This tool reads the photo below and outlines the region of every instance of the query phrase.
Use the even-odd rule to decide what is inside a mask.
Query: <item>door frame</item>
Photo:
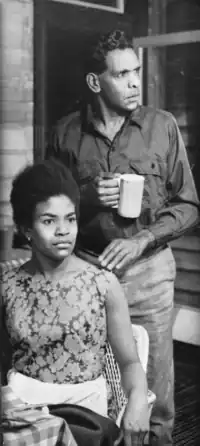
[[[34,67],[34,88],[33,95],[34,107],[33,130],[33,151],[34,161],[39,161],[44,158],[45,154],[46,137],[47,127],[46,104],[46,75],[47,41],[48,27],[52,22],[52,18],[50,12],[50,4],[55,7],[57,3],[63,4],[63,2],[58,0],[35,0],[33,12],[34,16],[34,55],[33,59]],[[109,11],[105,9],[105,11],[102,10],[102,14],[105,13],[118,16],[118,22],[123,21],[123,13],[117,14],[116,10]],[[87,8],[81,8],[83,15],[87,15]],[[78,8],[73,1],[73,4],[69,3],[69,7]],[[118,0],[118,5],[122,6],[122,2]],[[74,25],[70,21],[70,29]],[[94,8],[92,8],[95,13]]]
[[[45,133],[46,125],[45,102],[45,87],[46,47],[46,32],[47,20],[44,13],[45,9],[44,9],[47,2],[46,0],[35,0],[33,9],[34,21],[34,34],[33,38],[34,52],[33,60],[34,70],[34,80],[33,78],[34,86],[33,96],[34,106],[33,129],[33,153],[34,161],[39,161],[44,158],[45,152]]]
[[[200,42],[200,29],[195,30],[171,33],[151,35],[137,38],[133,38],[133,44],[137,51],[141,50],[142,51],[147,50],[147,72],[145,78],[146,86],[147,92],[147,103],[157,108],[162,108],[162,98],[160,98],[159,89],[159,85],[162,84],[162,72],[159,72],[159,66],[157,52],[157,48],[162,48],[168,46],[191,43],[195,43]]]
[[[97,9],[112,12],[122,14],[124,13],[124,0],[116,0],[116,7],[114,7],[98,4],[92,3],[82,0],[51,0],[54,1],[59,2],[66,3],[83,7]]]

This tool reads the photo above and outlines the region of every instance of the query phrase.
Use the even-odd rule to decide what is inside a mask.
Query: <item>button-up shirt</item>
[[[91,108],[87,108],[71,114],[60,121],[54,130],[48,146],[47,157],[54,156],[62,160],[74,173],[80,185],[81,199],[79,242],[81,246],[99,254],[114,238],[130,238],[143,229],[149,229],[155,240],[155,247],[160,247],[181,235],[198,223],[199,207],[198,199],[184,144],[175,119],[171,113],[143,106],[139,107],[127,117],[121,128],[112,141],[98,131],[95,126]],[[94,180],[101,172],[124,173],[131,173],[143,175],[145,179],[141,214],[137,219],[124,218],[118,215],[117,209],[107,208],[94,201],[95,190],[94,185]]]

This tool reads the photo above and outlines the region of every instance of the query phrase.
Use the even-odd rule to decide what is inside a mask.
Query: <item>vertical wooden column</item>
[[[147,92],[148,104],[156,108],[164,108],[165,104],[165,89],[164,85],[165,81],[164,77],[165,61],[165,47],[160,48],[151,46],[147,50],[147,69],[148,73],[147,78],[148,88]],[[166,0],[149,0],[148,5],[148,35],[150,36],[164,33],[166,29]]]
[[[9,202],[11,186],[13,178],[25,164],[32,163],[33,157],[33,65],[32,54],[33,44],[32,40],[33,18],[33,7],[32,0],[5,0],[0,4],[2,17],[1,42],[1,131],[0,162],[0,188],[1,192],[0,201],[0,250],[4,251],[4,255],[9,255],[12,241],[13,224],[11,207]]]
[[[47,9],[49,6],[45,0],[35,0],[34,3],[34,160],[37,161],[44,159],[45,155],[46,133],[46,78],[45,74],[46,64],[46,31],[47,25],[46,21]]]

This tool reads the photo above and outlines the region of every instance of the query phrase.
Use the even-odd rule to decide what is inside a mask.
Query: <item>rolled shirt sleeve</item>
[[[199,202],[192,174],[189,164],[186,151],[183,140],[175,119],[171,114],[170,117],[168,127],[169,140],[168,163],[168,176],[166,186],[168,194],[168,201],[164,208],[158,211],[156,217],[156,221],[147,228],[154,237],[156,246],[159,246],[180,236],[189,229],[197,225],[199,221],[199,211],[200,209]]]

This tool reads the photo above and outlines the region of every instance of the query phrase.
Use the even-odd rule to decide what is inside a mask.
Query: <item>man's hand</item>
[[[110,270],[116,270],[116,273],[121,270],[123,270],[131,264],[140,258],[144,251],[149,248],[154,240],[154,236],[147,230],[143,230],[131,239],[116,239],[111,242],[106,248],[100,256],[99,259],[101,266]]]
[[[119,196],[119,183],[117,179],[119,175],[115,174],[110,174],[108,179],[105,173],[105,175],[103,176],[96,177],[95,182],[95,187],[99,203],[103,206],[110,207],[116,207],[118,206]]]
[[[132,446],[140,444],[143,444],[144,436],[148,433],[149,429],[149,411],[147,397],[146,393],[139,391],[136,389],[131,392],[128,401],[122,420],[121,426],[123,431],[124,439],[125,446]]]

